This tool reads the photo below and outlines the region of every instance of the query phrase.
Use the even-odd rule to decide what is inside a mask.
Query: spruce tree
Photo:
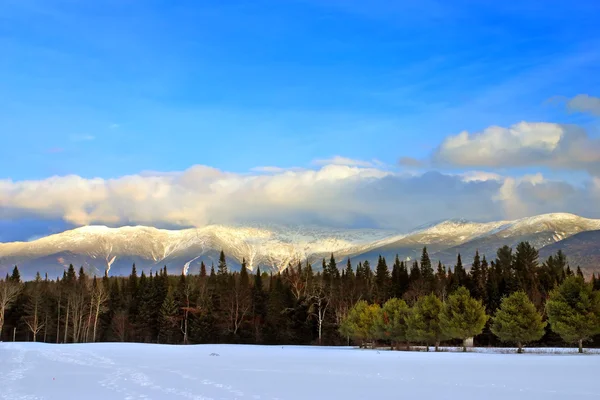
[[[464,340],[478,335],[482,332],[489,317],[486,315],[484,307],[480,301],[472,298],[466,288],[462,286],[447,298],[448,299],[444,306],[440,315],[440,325],[444,336],[463,340],[463,350],[466,351]]]
[[[583,353],[583,342],[590,339],[595,335],[600,333],[600,292],[594,291],[591,284],[587,283],[580,277],[573,276],[567,278],[561,285],[551,292],[550,296],[546,304],[546,311],[550,325],[552,330],[560,335],[567,343],[578,343],[580,353]]]
[[[354,272],[350,258],[348,258],[345,273],[346,279],[349,281],[353,281],[355,276]]]
[[[11,281],[17,283],[21,283],[21,277],[20,272],[17,266],[15,264],[15,267],[13,269],[12,274],[10,278]]]
[[[470,288],[471,296],[475,298],[480,300],[484,299],[485,285],[485,275],[483,274],[480,256],[477,249],[471,268],[470,273],[471,277],[470,282]]]
[[[411,269],[410,270],[409,280],[411,284],[417,282],[421,280],[421,271],[419,267],[418,262],[415,260],[412,265]]]
[[[445,300],[447,293],[447,274],[445,266],[439,260],[438,264],[435,277],[434,292],[440,299]]]
[[[224,251],[221,251],[220,253],[217,271],[217,275],[222,276],[227,275],[228,271],[228,269],[225,256]]]
[[[421,276],[424,282],[424,289],[428,292],[434,289],[434,273],[430,258],[427,251],[425,246],[422,251],[421,262],[420,268]]]
[[[378,263],[376,269],[375,280],[377,295],[377,302],[382,303],[388,298],[390,276],[389,275],[389,271],[385,259],[379,254]]]
[[[179,332],[179,314],[178,307],[172,292],[169,291],[161,307],[160,312],[159,343],[172,343],[177,342],[176,338]]]
[[[500,308],[492,319],[491,330],[501,341],[513,343],[517,344],[518,349],[518,353],[522,353],[523,344],[539,340],[543,337],[547,323],[542,321],[542,315],[537,311],[535,306],[529,299],[527,295],[524,291],[518,291],[503,299]]]

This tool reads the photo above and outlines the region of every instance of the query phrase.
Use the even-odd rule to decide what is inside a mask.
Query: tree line
[[[60,279],[37,276],[35,280],[22,283],[18,266],[0,282],[0,340],[40,341],[50,343],[74,343],[110,341],[178,344],[199,343],[311,344],[341,345],[350,343],[361,344],[367,340],[380,340],[396,345],[402,342],[438,344],[442,342],[457,343],[460,338],[474,336],[478,345],[496,346],[519,341],[498,335],[501,326],[512,326],[514,320],[499,314],[509,299],[526,299],[531,303],[513,305],[515,318],[530,314],[540,318],[540,325],[550,320],[551,329],[541,328],[542,336],[520,341],[546,346],[558,346],[574,340],[562,334],[550,318],[552,307],[549,298],[568,282],[577,282],[579,292],[572,288],[563,297],[588,304],[588,317],[593,314],[600,282],[593,274],[591,281],[585,282],[581,269],[571,270],[562,251],[540,263],[537,250],[526,241],[513,248],[505,246],[497,250],[494,261],[475,253],[469,272],[463,265],[460,254],[452,267],[438,263],[435,269],[425,247],[420,260],[403,261],[396,256],[391,267],[381,255],[373,268],[367,260],[354,265],[351,259],[339,267],[333,255],[317,268],[307,262],[291,265],[282,272],[250,272],[243,260],[240,271],[230,271],[222,251],[216,266],[201,264],[199,275],[168,275],[167,266],[155,272],[138,274],[134,264],[128,277],[92,277],[70,265]],[[450,317],[460,318],[460,314],[469,304],[479,310],[465,323]],[[462,324],[482,328],[459,334],[455,326]],[[356,324],[367,330],[357,333]]]

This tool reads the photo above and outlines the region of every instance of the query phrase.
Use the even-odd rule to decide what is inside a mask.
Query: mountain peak
[[[368,259],[371,263],[381,253],[393,258],[397,253],[404,259],[418,257],[423,247],[427,246],[432,257],[436,254],[445,262],[442,252],[462,245],[465,258],[469,256],[475,242],[480,250],[484,246],[490,258],[501,245],[514,245],[514,240],[528,240],[539,249],[583,231],[600,229],[600,220],[586,219],[570,213],[552,213],[510,221],[476,222],[461,218],[453,218],[424,225],[408,233],[378,229],[348,229],[313,226],[295,226],[288,224],[253,224],[249,226],[210,225],[200,228],[169,230],[138,225],[113,228],[101,225],[85,226],[29,242],[0,243],[0,273],[4,273],[18,264],[24,274],[34,276],[37,271],[60,275],[69,264],[80,265],[98,275],[110,270],[111,274],[129,273],[134,262],[139,270],[156,269],[166,265],[174,273],[195,273],[201,262],[216,263],[220,252],[224,251],[231,266],[236,269],[243,258],[252,271],[257,267],[279,271],[299,261],[318,263],[332,253],[341,261],[348,257],[358,261]],[[448,258],[456,257],[455,253]]]

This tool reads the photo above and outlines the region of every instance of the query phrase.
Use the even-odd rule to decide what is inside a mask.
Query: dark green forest
[[[538,330],[541,338],[534,335],[528,340],[537,346],[565,346],[578,341],[558,329],[550,329],[553,325],[559,327],[559,322],[546,324],[552,309],[549,299],[557,298],[560,285],[573,281],[580,282],[568,290],[580,296],[590,296],[589,319],[600,314],[595,308],[600,282],[594,275],[586,283],[580,269],[571,270],[565,255],[560,252],[542,261],[536,249],[525,241],[513,249],[504,245],[491,261],[475,253],[467,272],[459,255],[454,266],[432,263],[425,247],[420,260],[408,262],[379,258],[377,265],[349,260],[339,266],[333,256],[316,266],[304,263],[291,265],[282,272],[249,272],[243,261],[241,271],[229,271],[223,251],[216,266],[202,264],[199,275],[169,275],[166,267],[156,273],[138,274],[134,264],[128,277],[92,277],[71,265],[60,280],[37,275],[34,281],[21,282],[18,266],[0,282],[0,340],[33,341],[52,343],[74,343],[111,341],[174,344],[212,343],[362,345],[367,340],[379,341],[383,345],[393,345],[397,342],[437,345],[441,343],[456,345],[462,343],[459,335],[437,335],[431,321],[452,307],[463,309],[469,304],[480,304],[485,316],[481,331],[474,338],[476,346],[503,346],[511,343],[511,332],[505,333],[508,321],[526,314],[534,321],[540,315]],[[402,331],[394,336],[384,329],[384,334],[359,334],[360,313],[368,312],[369,307],[385,310],[388,304],[391,311],[381,313],[385,325],[394,316],[412,327],[411,334]],[[599,341],[592,341],[593,328],[584,339],[592,346]],[[416,313],[404,315],[403,303]],[[446,332],[453,332],[451,322],[446,321]],[[519,292],[504,305],[503,299]],[[505,312],[498,314],[501,304]]]

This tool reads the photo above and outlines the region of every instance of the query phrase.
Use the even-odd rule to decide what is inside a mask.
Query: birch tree
[[[21,285],[17,282],[12,281],[9,279],[5,280],[0,280],[0,340],[2,336],[2,331],[5,320],[5,315],[6,311],[10,308],[16,299],[19,294],[21,289]]]

